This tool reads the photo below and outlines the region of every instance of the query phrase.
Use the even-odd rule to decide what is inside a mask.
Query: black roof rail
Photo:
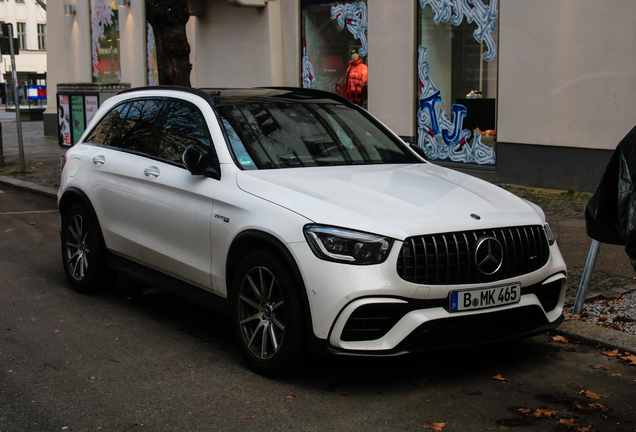
[[[293,92],[309,96],[313,98],[323,98],[332,99],[342,103],[351,107],[358,107],[349,100],[344,97],[334,93],[322,90],[309,89],[298,87],[270,86],[268,87],[260,87],[258,88],[268,89],[281,90]]]
[[[131,92],[149,90],[168,90],[179,91],[193,94],[203,98],[207,101],[212,105],[214,105],[214,101],[209,94],[197,88],[187,87],[183,86],[165,85],[158,85],[156,86],[143,86],[126,89],[119,92],[118,91],[118,95],[127,93]]]

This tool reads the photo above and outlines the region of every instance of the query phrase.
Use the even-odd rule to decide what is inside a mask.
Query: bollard
[[[591,246],[582,276],[577,294],[577,295],[572,313],[574,315],[580,315],[583,308],[583,304],[587,295],[592,275],[600,249],[601,243],[596,240],[592,240]]]
[[[3,150],[2,131],[2,124],[0,121],[0,164],[4,164],[5,163],[4,158]]]

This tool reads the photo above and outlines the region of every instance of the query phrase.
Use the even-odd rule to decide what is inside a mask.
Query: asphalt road
[[[341,358],[310,358],[298,375],[274,381],[249,372],[229,334],[229,320],[197,305],[158,291],[138,289],[133,280],[121,280],[111,293],[88,297],[70,291],[61,266],[56,200],[0,185],[0,431],[121,431],[300,430],[377,431],[416,430],[433,423],[445,423],[442,431],[522,430],[542,431],[577,430],[556,422],[572,419],[582,427],[593,426],[596,431],[636,431],[636,367],[603,354],[601,349],[577,344],[556,342],[547,334],[520,342],[380,360]],[[590,400],[581,390],[604,396]],[[549,417],[534,416],[542,406],[544,415],[559,411]]]

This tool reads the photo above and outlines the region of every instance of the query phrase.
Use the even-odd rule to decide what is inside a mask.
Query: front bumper
[[[407,282],[397,276],[395,269],[395,257],[390,256],[385,263],[375,266],[355,266],[324,262],[316,259],[308,249],[297,243],[294,254],[299,261],[305,282],[311,311],[313,333],[316,338],[323,341],[330,351],[343,354],[382,356],[488,343],[534,334],[558,327],[562,320],[566,286],[566,266],[556,245],[550,247],[550,258],[547,264],[539,270],[509,280],[483,284],[426,286]],[[520,303],[462,312],[449,312],[449,295],[452,290],[492,287],[514,281],[522,286]],[[312,265],[305,265],[310,260]]]

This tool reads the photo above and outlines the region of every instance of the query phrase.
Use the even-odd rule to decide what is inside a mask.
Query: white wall
[[[119,8],[120,40],[121,83],[130,83],[131,87],[135,87],[147,85],[146,27],[145,10],[145,1],[132,1],[130,6]]]
[[[623,136],[636,125],[636,4],[633,0],[536,0],[530,1],[500,0],[498,142],[592,148],[613,149]]]
[[[289,30],[290,23],[282,21],[281,0],[270,0],[265,8],[239,7],[233,6],[225,0],[209,0],[206,4],[205,16],[198,17],[195,45],[196,49],[196,87],[240,87],[286,85],[292,85],[285,82],[285,71],[289,71],[284,62],[289,57],[282,54],[283,34],[286,38],[294,32]],[[294,51],[293,43],[289,45],[290,41],[286,40],[286,46],[289,51]]]
[[[416,35],[416,2],[411,0],[368,0],[368,73],[369,111],[398,135],[407,136],[415,136],[416,74],[416,62],[417,50],[415,45]]]

